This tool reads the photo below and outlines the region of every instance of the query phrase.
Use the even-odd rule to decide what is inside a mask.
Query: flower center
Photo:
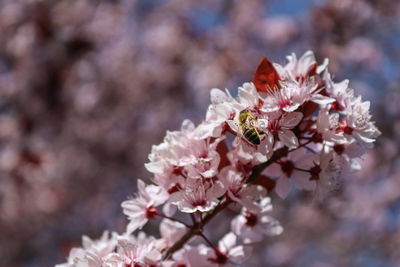
[[[273,134],[275,134],[279,132],[280,128],[279,120],[275,120],[277,119],[273,120],[270,120],[268,123],[268,127],[267,127],[269,131]]]
[[[345,149],[344,145],[340,144],[335,144],[333,148],[335,152],[339,155],[341,155],[345,150]]]
[[[245,219],[246,217],[246,225],[250,227],[252,227],[256,225],[258,220],[257,215],[256,215],[252,213],[247,213]]]
[[[353,131],[353,128],[349,127],[350,126],[346,126],[343,128],[343,132],[346,134],[351,135]]]
[[[319,175],[321,171],[321,169],[319,165],[316,165],[310,169],[310,173],[311,175],[310,180],[317,180],[319,179]]]
[[[147,208],[146,213],[146,218],[150,220],[154,220],[158,214],[159,213],[156,207],[152,206],[151,206]]]
[[[312,142],[317,143],[322,143],[323,141],[323,139],[322,134],[318,133],[317,131],[312,137]]]
[[[226,264],[228,260],[228,258],[225,253],[221,252],[220,250],[216,248],[215,250],[216,258],[209,259],[210,261],[220,264]]]
[[[293,172],[295,166],[293,162],[289,160],[288,161],[284,161],[281,165],[281,170],[288,176],[286,177],[290,177]]]

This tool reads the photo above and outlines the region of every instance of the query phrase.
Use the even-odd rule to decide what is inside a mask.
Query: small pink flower
[[[161,236],[161,240],[157,240],[157,247],[160,251],[168,248],[171,246],[182,237],[185,233],[187,229],[184,225],[178,222],[175,222],[168,219],[163,219],[160,224],[159,228]]]
[[[94,240],[86,236],[82,236],[82,248],[75,248],[71,249],[69,256],[66,263],[62,264],[57,264],[56,267],[72,267],[79,266],[98,267],[102,267],[105,259],[108,255],[114,251],[117,244],[117,236],[114,232],[110,238],[108,231],[104,231],[100,239]]]
[[[230,199],[246,208],[247,210],[256,212],[259,211],[259,206],[254,202],[265,196],[267,192],[262,186],[247,184],[245,182],[245,178],[246,178],[243,174],[238,172],[233,168],[230,165],[221,170],[218,176],[224,185],[225,189],[227,189],[227,193]]]
[[[250,255],[251,251],[251,247],[247,246],[240,245],[236,245],[237,243],[237,237],[234,233],[230,232],[221,239],[218,244],[218,249],[214,250],[215,257],[207,259],[211,262],[218,264],[218,266],[237,266],[244,262]]]
[[[216,266],[211,263],[208,259],[212,254],[212,249],[202,244],[196,247],[188,246],[190,245],[185,245],[184,247],[173,254],[173,260],[176,262],[170,266],[179,267],[177,266],[196,267],[210,266],[212,267]]]
[[[121,206],[122,206],[124,214],[127,215],[130,221],[127,227],[127,232],[130,233],[134,232],[136,229],[140,229],[146,224],[149,219],[154,219],[158,212],[156,207],[162,204],[167,200],[169,196],[167,192],[161,187],[154,185],[146,185],[143,181],[139,179],[138,182],[138,194],[136,198],[122,202]]]
[[[297,189],[306,190],[313,190],[315,185],[310,180],[310,174],[311,173],[307,172],[310,168],[314,166],[315,155],[309,153],[304,149],[299,149],[295,151],[290,153],[289,153],[288,157],[283,159],[277,164],[272,165],[263,172],[269,175],[267,176],[278,177],[275,187],[275,192],[282,198],[286,198],[288,195],[292,187],[292,183]]]
[[[131,237],[126,238],[122,238],[118,241],[117,252],[109,254],[105,261],[105,266],[160,266],[162,256],[161,252],[157,250],[155,246],[156,244],[155,239],[151,237],[147,238],[143,235],[137,238]]]
[[[219,181],[211,182],[213,181],[207,181],[203,179],[194,179],[188,178],[180,182],[182,189],[172,194],[169,201],[177,206],[180,211],[187,213],[193,213],[197,211],[204,212],[208,211],[215,207],[219,203],[218,198],[224,194],[226,190],[224,189],[223,184]]]
[[[300,122],[303,116],[301,112],[294,112],[281,114],[280,112],[270,113],[265,119],[260,119],[260,124],[262,128],[273,141],[273,136],[278,136],[279,140],[286,146],[291,149],[297,148],[299,144],[296,136],[293,132],[292,129],[297,126]]]
[[[256,213],[250,212],[244,208],[242,209],[242,213],[233,219],[231,223],[231,228],[234,233],[242,239],[245,244],[247,244],[261,241],[265,235],[268,236],[273,236],[281,234],[283,230],[281,226],[278,221],[271,217],[269,214],[271,212],[272,208],[271,202],[269,197],[266,197],[261,200],[259,204],[260,208],[260,212]]]
[[[318,134],[318,139],[322,139],[320,141],[330,142],[342,144],[347,142],[346,138],[343,135],[343,133],[337,131],[337,130],[339,126],[339,115],[338,113],[330,114],[327,109],[321,109],[319,113],[318,114],[316,126],[316,134],[315,132],[314,137],[315,139]]]
[[[370,102],[368,101],[362,102],[361,97],[355,99],[346,119],[345,122],[342,126],[343,131],[345,135],[351,135],[359,141],[368,144],[373,143],[377,137],[381,134],[379,130],[376,127],[374,123],[370,121],[372,116],[369,114]]]

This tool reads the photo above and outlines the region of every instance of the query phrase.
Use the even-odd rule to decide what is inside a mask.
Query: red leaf
[[[273,65],[268,59],[264,57],[261,61],[257,68],[257,69],[253,77],[253,82],[258,92],[263,92],[272,93],[272,89],[273,90],[276,88],[280,89],[281,87],[279,83],[280,79],[279,75]]]

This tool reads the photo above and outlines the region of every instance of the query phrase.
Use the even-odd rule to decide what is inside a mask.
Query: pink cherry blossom
[[[298,125],[301,120],[303,116],[301,112],[282,113],[278,112],[273,112],[275,113],[270,113],[266,119],[260,119],[260,124],[262,124],[262,128],[266,133],[273,140],[272,136],[276,135],[282,143],[291,149],[297,148],[299,144],[296,136],[291,129]]]
[[[138,194],[136,198],[130,200],[124,201],[121,205],[123,209],[124,214],[127,215],[130,222],[127,227],[127,232],[130,233],[134,232],[136,229],[140,229],[146,224],[149,219],[154,219],[158,212],[156,207],[164,203],[169,197],[167,192],[161,187],[154,185],[145,185],[143,181],[139,179],[138,182]]]
[[[283,230],[281,226],[278,221],[273,218],[269,215],[272,209],[271,201],[269,197],[266,197],[261,200],[259,204],[260,210],[258,213],[251,212],[243,208],[241,214],[232,220],[231,227],[232,231],[238,236],[242,239],[245,244],[248,244],[261,241],[263,238],[263,236],[272,236],[281,234]]]
[[[242,263],[250,256],[251,251],[251,247],[249,246],[237,245],[237,237],[234,233],[230,232],[221,239],[218,244],[218,248],[214,251],[215,257],[209,259],[209,261],[216,263],[220,266],[228,266],[232,267]]]
[[[187,213],[192,213],[198,211],[205,212],[210,210],[218,204],[218,198],[224,194],[226,190],[224,188],[223,184],[219,181],[214,182],[201,179],[194,179],[188,178],[181,182],[182,189],[172,194],[169,201],[177,206],[180,211]]]
[[[256,212],[259,210],[259,206],[254,202],[265,196],[266,192],[264,188],[260,186],[248,184],[245,184],[245,176],[230,166],[228,166],[222,169],[218,177],[223,183],[228,195],[230,199],[246,208],[247,210]]]
[[[263,172],[270,177],[277,177],[277,182],[275,186],[275,192],[282,198],[286,198],[290,192],[293,184],[297,189],[304,190],[313,190],[315,185],[310,179],[311,175],[308,171],[314,166],[314,161],[316,156],[309,153],[306,149],[302,148],[293,152],[289,154],[287,158],[282,159],[279,163],[272,165]]]

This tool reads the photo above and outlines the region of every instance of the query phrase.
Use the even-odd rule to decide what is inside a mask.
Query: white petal
[[[211,101],[213,104],[217,104],[224,103],[222,102],[228,101],[229,98],[224,91],[221,90],[216,88],[212,88],[210,94]]]
[[[168,216],[171,217],[175,215],[173,214],[175,214],[177,210],[176,205],[171,204],[173,203],[168,202],[161,208],[163,209],[163,213]]]
[[[345,154],[353,158],[360,157],[365,153],[365,149],[357,143],[355,142],[353,142],[353,143],[345,147]]]
[[[298,147],[299,143],[297,138],[293,132],[289,130],[283,130],[278,133],[279,139],[282,143],[290,149],[293,149]]]
[[[160,174],[164,172],[164,162],[160,161],[156,162],[153,162],[145,163],[145,167],[149,172],[157,174]]]
[[[300,112],[293,112],[289,113],[285,116],[283,118],[281,122],[281,125],[284,127],[290,128],[290,129],[295,127],[301,120],[303,116],[304,115]]]
[[[225,253],[235,246],[237,241],[237,238],[235,234],[231,232],[230,232],[224,236],[219,242],[219,249],[221,249],[221,251]]]
[[[241,263],[247,259],[250,256],[252,249],[250,246],[236,246],[229,251],[228,257],[232,262],[240,264]],[[237,265],[232,265],[235,266]]]
[[[238,122],[237,124],[236,122],[232,120],[228,120],[226,121],[227,123],[233,131],[238,132],[239,130]]]
[[[329,59],[327,58],[325,58],[323,63],[317,67],[317,74],[319,74],[323,72],[325,70],[329,63]]]
[[[298,74],[305,75],[307,72],[310,66],[316,63],[316,60],[314,55],[312,51],[309,50],[301,56],[298,62],[298,66],[297,71],[298,69]]]
[[[336,100],[332,98],[325,96],[324,96],[320,94],[313,94],[310,100],[311,101],[318,104],[323,105],[329,104],[335,102]]]
[[[291,178],[296,188],[300,189],[309,190],[313,190],[315,185],[315,182],[309,180],[310,176],[310,174],[304,172],[296,171],[292,176],[292,178]]]
[[[145,218],[141,218],[143,219],[131,220],[130,222],[127,226],[127,233],[131,233],[138,229],[140,229],[146,224],[148,220]]]
[[[282,175],[282,170],[279,164],[273,164],[269,166],[264,172],[267,176],[274,177],[280,177],[278,176]]]
[[[289,180],[286,176],[281,176],[278,180],[275,189],[276,193],[283,199],[287,197],[291,189],[291,184]]]

